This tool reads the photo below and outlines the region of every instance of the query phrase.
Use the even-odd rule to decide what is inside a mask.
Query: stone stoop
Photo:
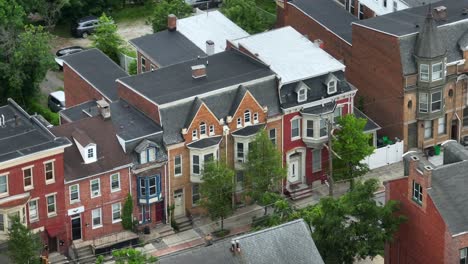
[[[185,216],[181,216],[176,218],[175,219],[176,223],[179,228],[179,232],[182,232],[193,228],[191,219]]]
[[[84,246],[86,247],[77,248],[76,250],[78,257],[78,261],[77,259],[76,263],[83,264],[94,264],[96,261],[96,257],[93,252],[91,246]]]
[[[299,200],[308,197],[312,196],[313,192],[312,188],[305,184],[301,184],[296,188],[292,189],[288,189],[289,192],[292,200]]]
[[[50,264],[65,264],[70,263],[70,262],[67,257],[57,252],[54,252],[49,254],[48,260]]]
[[[159,233],[161,239],[162,238],[163,238],[171,235],[175,233],[173,229],[170,225],[162,225],[161,227],[157,227],[155,231]]]

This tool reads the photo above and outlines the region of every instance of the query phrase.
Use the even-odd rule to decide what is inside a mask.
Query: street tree
[[[113,250],[112,255],[114,259],[116,264],[145,264],[156,263],[158,262],[158,258],[154,256],[149,256],[142,252],[133,248],[123,248],[125,249]]]
[[[92,37],[93,42],[93,46],[99,49],[108,56],[115,62],[119,65],[119,55],[122,49],[123,40],[117,32],[117,26],[114,22],[112,18],[103,13],[99,19],[99,22],[94,34]]]
[[[14,216],[10,218],[11,223],[11,228],[9,228],[8,237],[8,254],[10,258],[15,264],[34,263],[39,263],[40,250],[42,249],[42,244],[40,240],[39,235],[34,233],[21,223],[19,216]]]
[[[334,166],[333,170],[334,180],[349,180],[353,189],[354,179],[363,175],[369,171],[367,164],[361,162],[366,157],[372,154],[375,148],[370,143],[372,135],[364,133],[364,130],[367,120],[362,118],[358,118],[351,114],[338,118],[338,128],[333,138],[333,151],[337,154],[333,161]]]
[[[245,174],[248,191],[248,195],[254,200],[265,206],[265,215],[267,212],[267,205],[274,203],[279,197],[278,193],[281,191],[281,182],[286,176],[286,171],[282,165],[282,158],[281,153],[269,138],[266,131],[262,130],[249,145],[249,151],[245,165]]]
[[[253,34],[265,31],[271,28],[276,20],[275,15],[268,12],[257,7],[255,0],[226,0],[223,2],[223,6],[221,10],[226,16],[240,27],[251,34]]]
[[[199,202],[201,206],[207,209],[208,213],[212,220],[221,220],[221,231],[224,231],[224,219],[233,213],[234,210],[232,204],[234,185],[234,177],[235,173],[232,169],[228,168],[224,162],[218,161],[209,161],[204,164],[201,178],[202,182],[200,185],[200,192],[201,198]]]
[[[157,32],[167,29],[167,19],[170,14],[175,14],[178,18],[182,18],[186,17],[192,13],[193,8],[183,0],[162,0],[156,5],[153,13],[149,19],[153,29],[153,32]]]
[[[132,217],[133,207],[133,202],[132,195],[130,194],[128,194],[123,207],[122,214],[122,225],[124,229],[128,230],[132,230],[133,228],[133,221]]]

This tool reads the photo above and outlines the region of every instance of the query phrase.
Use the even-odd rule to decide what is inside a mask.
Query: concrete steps
[[[299,187],[293,190],[290,190],[290,195],[292,200],[299,200],[308,197],[312,196],[313,193],[312,188],[304,184],[301,184]]]
[[[182,232],[193,228],[192,226],[192,222],[189,218],[185,216],[180,216],[182,217],[177,217],[175,220],[179,229],[178,232]]]
[[[96,261],[96,257],[93,253],[91,246],[87,246],[76,249],[76,250],[78,257],[77,263],[82,264],[94,264]]]
[[[48,259],[50,264],[65,264],[70,263],[70,262],[67,257],[57,252],[52,252],[54,253],[50,253]]]
[[[163,225],[163,226],[156,228],[156,230],[159,234],[161,238],[169,236],[175,233],[173,229],[170,225]]]

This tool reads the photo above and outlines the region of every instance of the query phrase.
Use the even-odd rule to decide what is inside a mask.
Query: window
[[[92,210],[92,229],[102,227],[102,212],[101,208],[97,208],[97,209]]]
[[[89,147],[87,151],[87,157],[89,158],[93,158],[94,156],[94,149],[91,147]]]
[[[326,119],[321,119],[320,122],[320,137],[328,136],[327,135],[327,126]]]
[[[33,186],[33,179],[32,181],[33,172],[32,167],[24,169],[23,169],[24,187],[24,189],[31,189]]]
[[[142,73],[146,71],[146,60],[142,55],[141,60],[141,71]]]
[[[210,136],[215,135],[214,126],[215,125],[210,125],[209,128],[209,134]]]
[[[342,115],[342,108],[340,107],[336,107],[335,111],[334,112],[333,122],[336,124],[336,122],[337,124],[339,119]]]
[[[431,112],[436,112],[441,110],[441,92],[439,91],[431,94]]]
[[[0,195],[8,194],[8,181],[7,177],[8,177],[7,175],[4,175],[0,176]]]
[[[424,138],[427,139],[432,138],[432,128],[433,128],[432,124],[432,120],[428,120],[424,121],[424,127],[425,129],[424,134]]]
[[[76,202],[80,200],[79,189],[79,185],[77,184],[73,185],[72,184],[69,188],[70,196],[70,203],[72,203]]]
[[[48,216],[51,216],[56,215],[56,195],[54,194],[52,195],[46,196],[47,204],[47,210]]]
[[[140,164],[145,164],[149,162],[152,162],[156,160],[156,148],[154,147],[148,147],[147,149],[142,151],[140,154]]]
[[[420,64],[420,81],[428,81],[429,79],[429,66],[426,64]]]
[[[200,160],[198,155],[193,155],[192,158],[192,170],[193,174],[198,174],[196,175],[200,174]]]
[[[322,170],[322,164],[321,149],[313,149],[313,155],[312,159],[313,163],[312,166],[313,166],[312,170],[313,172],[317,172]]]
[[[201,136],[206,135],[206,126],[205,122],[202,122],[200,125],[200,134]]]
[[[140,223],[150,222],[152,220],[150,219],[151,213],[151,209],[150,205],[141,205],[139,215]]]
[[[244,188],[244,176],[243,171],[237,171],[236,174],[236,192],[239,192],[243,190]]]
[[[5,223],[4,216],[3,214],[0,214],[0,231],[4,231],[5,227]]]
[[[237,152],[236,156],[237,158],[237,162],[243,163],[244,161],[244,144],[242,142],[238,142],[237,145]]]
[[[314,137],[314,121],[312,120],[307,120],[306,123],[306,136],[310,138]]]
[[[396,12],[398,8],[397,9],[398,5],[397,7],[397,2],[395,1],[393,1],[393,12]]]
[[[359,12],[358,16],[360,17],[357,17],[361,20],[364,19],[364,14],[365,6],[360,3],[359,4],[358,9],[359,7]]]
[[[298,95],[298,102],[303,102],[307,100],[307,95],[306,90],[305,88],[301,88],[300,90],[299,88]]]
[[[439,135],[447,133],[446,132],[446,120],[447,116],[446,115],[438,119],[438,133]]]
[[[244,113],[244,124],[249,124],[251,121],[251,114],[249,110],[246,110]]]
[[[177,155],[176,157],[175,155],[174,162],[174,175],[176,176],[180,176],[182,173],[182,157],[181,155]]]
[[[242,127],[242,120],[243,119],[239,118],[237,120],[237,128]]]
[[[468,264],[468,258],[467,254],[468,248],[462,248],[464,249],[460,249],[460,264]]]
[[[258,123],[258,114],[256,111],[253,115],[253,120],[255,124]]]
[[[336,92],[337,88],[336,90],[336,81],[334,80],[332,80],[328,82],[328,94],[332,94]]]
[[[387,7],[387,0],[383,0],[383,6],[386,7]]]
[[[269,135],[270,141],[274,144],[272,145],[276,145],[276,129],[272,128],[274,129],[270,129],[269,131]]]
[[[29,221],[31,222],[35,221],[39,219],[38,204],[38,200],[36,199],[37,200],[32,200],[28,203],[29,207]]]
[[[110,177],[111,187],[111,192],[119,191],[120,189],[120,174],[118,173],[114,174],[113,173]]]
[[[291,122],[291,137],[292,139],[299,138],[300,136],[300,130],[299,125],[300,127],[299,119],[293,119]]]
[[[121,221],[121,204],[119,203],[114,203],[116,204],[112,204],[112,221],[113,223]]]
[[[55,162],[51,161],[44,164],[45,170],[46,183],[52,181],[54,181],[54,163]]]
[[[413,179],[413,194],[412,196],[413,200],[420,204],[422,204],[423,197],[422,196],[422,191],[423,193],[422,186],[418,183],[416,183]]]
[[[94,179],[90,181],[91,189],[91,198],[93,198],[99,196],[100,196],[100,180],[98,179]]]
[[[426,93],[420,93],[419,96],[419,112],[422,113],[427,113],[428,111],[428,94]]]
[[[443,75],[443,70],[442,63],[437,63],[432,65],[432,76],[431,80],[434,81],[436,81],[442,79]]]
[[[197,203],[200,199],[199,184],[192,184],[192,205],[195,206],[197,205]]]
[[[155,196],[157,193],[157,181],[156,177],[151,177],[148,179],[148,183],[149,195],[151,196]]]
[[[145,195],[146,197],[146,182],[145,178],[140,178],[139,182],[140,190],[140,196],[144,197]]]
[[[192,140],[198,139],[197,138],[197,130],[196,129],[192,131]]]
[[[150,70],[153,71],[156,69],[155,65],[151,64],[150,66]]]

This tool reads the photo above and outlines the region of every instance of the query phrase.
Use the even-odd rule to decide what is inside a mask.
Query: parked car
[[[201,10],[205,10],[213,8],[218,8],[222,2],[222,0],[185,0],[185,2],[195,8],[197,8]]]
[[[95,31],[96,27],[98,26],[99,20],[97,17],[93,16],[90,16],[79,19],[72,25],[71,32],[73,36],[78,37],[86,38]]]
[[[61,110],[65,109],[65,95],[63,91],[56,91],[51,93],[50,93],[48,97],[48,106],[50,110],[54,112],[58,112]]]
[[[59,65],[60,69],[60,71],[63,67],[63,59],[60,58],[63,56],[64,56],[80,52],[81,51],[86,50],[82,47],[78,46],[69,46],[71,47],[67,47],[57,50],[56,55],[55,62]]]

